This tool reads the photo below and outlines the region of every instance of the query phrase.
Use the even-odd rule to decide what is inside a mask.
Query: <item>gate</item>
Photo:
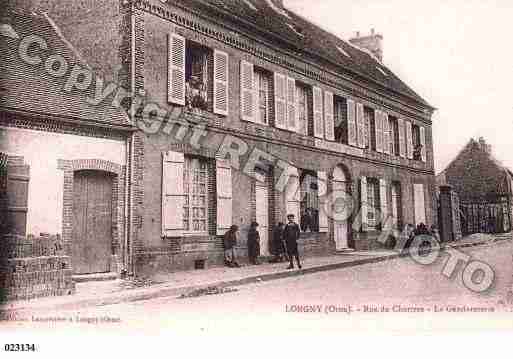
[[[462,230],[465,235],[476,233],[503,233],[511,231],[511,220],[508,201],[505,199],[495,202],[486,202],[460,203],[460,214]]]

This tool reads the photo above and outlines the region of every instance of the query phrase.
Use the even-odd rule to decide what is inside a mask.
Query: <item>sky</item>
[[[427,101],[437,109],[433,117],[433,133],[436,172],[442,171],[471,138],[482,136],[492,146],[493,154],[507,166],[513,169],[513,102],[511,95],[513,83],[513,53],[511,25],[513,21],[513,1],[509,0],[326,0],[283,0],[287,8],[311,20],[345,40],[354,36],[357,30],[363,35],[369,34],[372,27],[383,36],[384,64]]]

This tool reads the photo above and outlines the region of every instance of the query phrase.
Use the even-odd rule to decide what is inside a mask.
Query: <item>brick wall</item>
[[[75,285],[72,279],[71,258],[64,253],[63,243],[60,236],[27,237],[12,235],[3,235],[0,242],[0,303],[15,300],[26,300],[41,297],[73,294],[75,290]]]

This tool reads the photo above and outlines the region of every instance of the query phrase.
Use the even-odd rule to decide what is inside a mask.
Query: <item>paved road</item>
[[[507,294],[512,284],[512,261],[513,245],[511,241],[463,250],[469,255],[490,264],[495,270],[495,286],[484,294],[477,294],[466,288],[461,279],[462,265],[456,267],[456,275],[449,279],[441,274],[448,255],[444,253],[433,265],[420,265],[407,258],[267,282],[239,287],[237,291],[218,295],[184,299],[166,298],[87,309],[81,311],[53,313],[62,317],[99,318],[103,316],[121,319],[121,324],[102,324],[104,328],[115,327],[122,331],[135,328],[149,333],[164,328],[182,333],[189,331],[218,331],[225,326],[231,329],[263,328],[267,333],[288,330],[328,329],[377,330],[396,328],[455,328],[488,327],[511,328],[511,306],[508,302]],[[491,307],[494,312],[470,313],[452,312],[456,310],[469,310],[487,310]],[[83,322],[79,327],[94,330],[100,328]],[[36,314],[44,318],[51,313]],[[53,327],[66,325],[52,323]],[[42,327],[50,324],[36,323]]]

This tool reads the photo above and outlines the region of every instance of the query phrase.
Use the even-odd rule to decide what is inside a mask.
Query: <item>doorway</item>
[[[112,214],[113,176],[106,172],[91,170],[75,171],[73,186],[74,193],[73,200],[73,236],[72,255],[74,274],[88,274],[109,272],[110,266],[112,239]]]
[[[336,251],[342,251],[349,248],[349,226],[348,224],[349,218],[343,218],[349,216],[342,216],[341,219],[334,218],[333,222],[334,224],[334,236]],[[346,193],[349,197],[349,189],[348,180],[343,169],[338,166],[334,169],[333,176],[333,193],[335,194]],[[350,197],[346,199],[342,198],[337,194],[338,200],[332,204],[335,206],[347,206],[346,200],[350,200]],[[334,208],[334,213],[340,213],[346,210],[342,208],[340,209]]]

